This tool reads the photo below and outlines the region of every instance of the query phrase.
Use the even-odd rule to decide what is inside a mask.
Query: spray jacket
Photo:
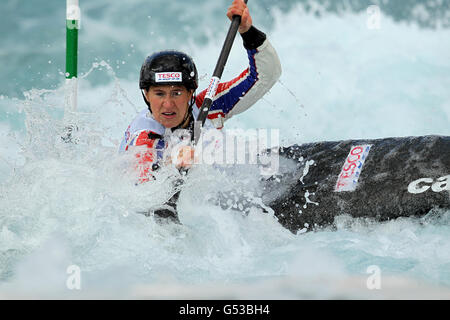
[[[254,104],[269,91],[278,80],[281,74],[281,65],[277,54],[264,33],[252,26],[246,33],[242,34],[243,43],[248,55],[249,67],[231,81],[220,83],[207,117],[205,127],[221,129],[226,121],[235,115],[243,112]],[[146,152],[137,154],[141,168],[141,177],[147,175],[155,163],[162,158],[172,131],[156,121],[149,110],[145,109],[140,112],[127,128],[119,149],[121,151],[126,151],[133,147],[140,146],[146,146]],[[196,119],[206,94],[207,88],[196,96],[191,119]]]

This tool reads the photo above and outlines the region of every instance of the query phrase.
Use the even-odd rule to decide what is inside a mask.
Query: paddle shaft
[[[233,18],[223,45],[221,52],[211,79],[203,102],[200,108],[200,112],[197,118],[195,128],[200,129],[204,125],[215,95],[227,61],[233,44],[239,27],[241,22],[241,16],[235,15]],[[194,144],[197,144],[200,134],[199,130],[194,130]],[[243,1],[247,4],[248,0]]]
[[[227,61],[233,44],[239,27],[241,22],[241,16],[236,15],[232,17],[232,21],[227,34],[220,54],[206,93],[204,100],[200,108],[200,112],[194,124],[194,131],[192,135],[194,145],[197,145],[200,135],[201,130],[206,120],[208,113],[213,102],[213,99],[215,95]],[[180,191],[177,191],[168,202],[173,204],[176,211],[176,204]],[[181,168],[179,172],[185,175],[190,171],[187,169]],[[183,180],[179,180],[176,182],[182,184]],[[243,1],[247,4],[248,0]]]

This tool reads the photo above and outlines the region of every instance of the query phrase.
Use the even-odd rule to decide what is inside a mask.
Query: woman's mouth
[[[176,115],[176,113],[174,112],[163,112],[162,115],[166,118],[170,118],[168,119],[175,117]]]

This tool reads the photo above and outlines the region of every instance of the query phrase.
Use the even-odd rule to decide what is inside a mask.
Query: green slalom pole
[[[80,18],[79,0],[67,0],[66,33],[66,78],[70,79],[77,76],[78,47],[78,34]]]
[[[67,0],[66,21],[66,73],[65,73],[68,84],[72,84],[71,89],[68,93],[71,93],[69,98],[68,105],[70,111],[76,111],[77,82],[78,72],[77,74],[78,58],[78,32],[80,25],[80,15],[79,0]]]
[[[65,109],[66,127],[66,131],[62,138],[65,142],[74,142],[72,134],[77,128],[74,117],[77,110],[78,73],[78,34],[80,26],[80,13],[79,0],[66,0],[66,70],[65,74],[66,78]]]

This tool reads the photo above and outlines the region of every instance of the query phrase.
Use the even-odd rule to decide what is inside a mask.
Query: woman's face
[[[152,86],[149,90],[145,92],[147,101],[150,103],[152,113],[155,120],[167,128],[172,128],[178,126],[184,119],[188,110],[190,100],[193,94],[193,91],[188,91],[184,86],[170,85],[163,85],[161,86]]]

